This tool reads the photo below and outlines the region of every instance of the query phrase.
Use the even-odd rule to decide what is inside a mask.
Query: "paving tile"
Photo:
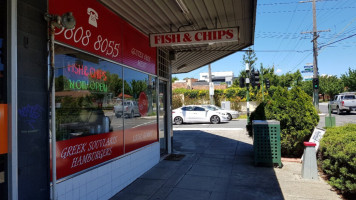
[[[210,192],[214,191],[218,191],[222,192],[227,190],[229,182],[230,181],[226,178],[222,178],[212,177],[203,176],[187,175],[182,178],[182,180],[177,184],[176,188],[188,189],[206,191],[210,191]]]
[[[192,175],[202,176],[219,177],[226,178],[230,177],[232,168],[232,165],[224,165],[216,166],[198,165],[193,165],[193,166],[187,174]]]
[[[205,200],[209,199],[210,195],[210,193],[211,192],[205,191],[194,190],[188,189],[174,188],[171,193],[168,195],[167,200]]]
[[[127,187],[125,190],[127,193],[131,193],[141,195],[145,195],[149,196],[156,192],[163,184],[164,182],[164,180],[159,180],[143,179],[139,178]]]

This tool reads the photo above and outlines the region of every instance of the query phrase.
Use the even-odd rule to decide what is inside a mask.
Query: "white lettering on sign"
[[[137,142],[146,140],[148,138],[152,137],[154,133],[151,131],[147,132],[146,132],[138,134],[133,137],[133,142]]]
[[[72,40],[76,43],[78,43],[84,46],[84,47],[89,45],[91,42],[94,50],[98,52],[114,58],[118,56],[120,52],[120,43],[117,42],[112,40],[112,41],[107,38],[104,38],[100,35],[98,35],[95,41],[96,42],[92,42],[91,37],[92,34],[90,30],[84,30],[82,26],[78,28],[76,27],[72,29],[66,29],[65,31],[63,27],[59,32],[55,33],[55,35],[57,35],[64,34],[64,38],[67,40]]]
[[[180,32],[171,33],[155,34],[150,34],[150,43],[151,47],[167,46],[180,45],[184,45],[199,44],[217,42],[227,42],[238,41],[238,28],[227,28],[225,29],[203,30],[198,31]]]
[[[83,143],[69,146],[64,148],[61,152],[61,158],[64,159],[70,159],[72,156],[72,163],[71,168],[73,168],[82,165],[86,163],[92,162],[96,160],[102,159],[107,156],[110,156],[112,153],[112,148],[118,141],[118,136],[115,136],[107,138],[92,141],[88,143]]]

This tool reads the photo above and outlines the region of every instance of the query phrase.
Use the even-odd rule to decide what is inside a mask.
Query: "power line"
[[[343,38],[333,42],[323,45],[319,47],[319,50],[322,48],[335,43],[339,42],[352,37],[356,36],[356,34],[352,34],[354,35],[351,35],[347,37]]]

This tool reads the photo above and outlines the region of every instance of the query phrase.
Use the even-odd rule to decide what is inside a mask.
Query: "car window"
[[[348,95],[344,97],[345,100],[350,99],[355,99],[355,96],[353,95]]]
[[[335,96],[335,99],[334,100],[336,101],[338,97],[339,96]]]
[[[213,111],[218,110],[216,108],[211,106],[207,106],[206,108]]]
[[[195,106],[194,111],[205,111],[205,109],[201,107],[196,107]]]
[[[182,107],[181,109],[184,111],[192,111],[193,110],[191,106],[187,106],[189,107]]]

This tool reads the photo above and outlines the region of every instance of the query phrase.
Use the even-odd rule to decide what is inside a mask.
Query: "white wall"
[[[95,200],[108,199],[116,194],[158,163],[160,159],[160,147],[158,142],[144,147],[126,155],[119,159],[74,177],[59,183],[57,183],[57,192],[56,190],[57,199],[62,200],[72,200],[76,199],[91,200]]]

